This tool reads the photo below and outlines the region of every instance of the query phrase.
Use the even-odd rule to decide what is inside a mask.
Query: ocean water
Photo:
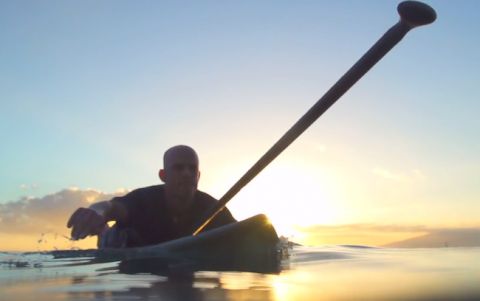
[[[334,246],[314,247],[294,246],[280,263],[278,270],[267,273],[223,271],[190,271],[179,269],[167,272],[163,270],[155,271],[155,261],[142,266],[151,268],[126,269],[121,261],[95,262],[85,252],[71,252],[61,258],[56,258],[50,253],[0,253],[0,300],[33,300],[37,301],[48,300],[346,300],[480,300],[480,248],[397,249],[354,246]]]

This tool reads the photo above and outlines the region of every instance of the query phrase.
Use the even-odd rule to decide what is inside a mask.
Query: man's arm
[[[80,208],[75,211],[70,218],[67,224],[67,228],[72,228],[71,237],[74,240],[82,239],[90,235],[99,235],[104,228],[107,222],[112,221],[118,221],[123,222],[127,220],[128,212],[126,208],[120,202],[116,202],[109,200],[111,201],[104,201],[92,204],[89,208]]]

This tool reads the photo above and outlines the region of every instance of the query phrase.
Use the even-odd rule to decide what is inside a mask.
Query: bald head
[[[189,157],[195,160],[198,166],[199,161],[198,156],[194,149],[189,146],[185,145],[178,145],[170,148],[164,153],[163,160],[164,168],[167,169],[169,165],[176,160],[177,157]]]
[[[165,183],[165,187],[167,195],[167,203],[171,210],[181,211],[190,205],[197,190],[197,187],[200,174],[199,169],[199,160],[196,152],[191,147],[184,145],[177,145],[167,150],[164,155],[164,168],[160,170],[159,175],[161,180]]]

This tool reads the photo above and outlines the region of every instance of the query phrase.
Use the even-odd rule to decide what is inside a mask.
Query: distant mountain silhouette
[[[467,228],[465,229],[447,229],[433,230],[429,233],[425,235],[383,245],[385,247],[414,248],[424,248],[447,247],[467,247],[480,246],[480,228]]]

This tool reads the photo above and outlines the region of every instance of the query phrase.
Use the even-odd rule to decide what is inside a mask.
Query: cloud
[[[38,235],[42,233],[52,232],[57,233],[68,233],[66,226],[66,222],[74,210],[80,207],[87,207],[93,202],[110,199],[116,195],[124,194],[125,190],[114,194],[105,193],[91,189],[83,190],[76,188],[70,188],[39,198],[24,197],[18,200],[0,205],[0,233],[11,234],[20,234],[24,235],[29,234]]]
[[[38,185],[34,183],[32,184],[22,184],[18,187],[22,190],[25,191],[34,190],[38,188]]]
[[[418,169],[413,169],[407,172],[393,172],[388,169],[381,167],[376,167],[372,169],[372,173],[380,177],[385,179],[399,182],[410,181],[418,181],[425,180],[426,178],[425,174],[421,171]]]

